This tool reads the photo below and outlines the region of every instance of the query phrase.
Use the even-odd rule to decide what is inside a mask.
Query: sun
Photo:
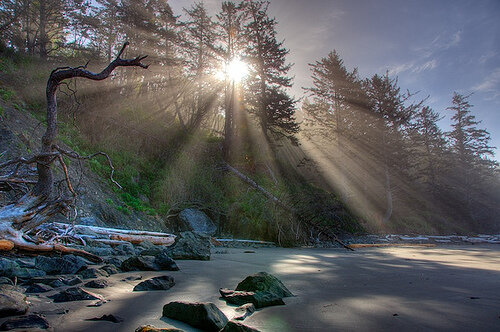
[[[221,80],[226,79],[238,83],[242,81],[246,77],[248,73],[248,67],[246,63],[239,58],[233,58],[222,70],[216,73],[216,77]]]

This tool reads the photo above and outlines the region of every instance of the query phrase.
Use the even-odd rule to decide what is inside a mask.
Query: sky
[[[416,98],[421,99],[429,97],[425,103],[446,117],[439,123],[444,130],[449,130],[451,111],[447,111],[454,91],[463,94],[472,94],[468,100],[473,105],[472,112],[481,123],[478,127],[489,130],[492,138],[491,145],[498,147],[495,158],[500,161],[500,0],[272,0],[268,12],[278,20],[278,35],[290,52],[288,59],[293,65],[291,75],[295,77],[292,93],[297,98],[304,96],[302,87],[311,87],[310,69],[308,65],[326,56],[330,51],[335,50],[339,53],[348,69],[358,68],[361,77],[370,77],[376,73],[383,74],[387,71],[397,79],[401,88],[417,94]],[[192,0],[168,0],[176,15],[182,14],[182,7],[191,7]],[[204,2],[210,13],[214,14],[220,9],[221,0],[205,0]]]

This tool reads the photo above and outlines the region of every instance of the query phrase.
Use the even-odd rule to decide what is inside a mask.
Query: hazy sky
[[[474,105],[473,112],[492,136],[492,144],[498,147],[496,159],[500,159],[500,0],[271,0],[270,15],[277,17],[280,38],[285,40],[285,46],[290,49],[289,61],[295,64],[291,72],[295,77],[295,85],[292,92],[297,98],[302,96],[302,87],[311,86],[309,64],[325,56],[335,48],[341,56],[349,70],[357,66],[362,77],[369,77],[376,73],[389,73],[399,78],[399,84],[403,90],[419,91],[418,98],[430,97],[426,103],[446,117],[440,125],[447,131],[451,112],[444,109],[450,105],[453,91],[466,94],[473,93],[469,101]],[[182,7],[188,7],[194,2],[190,0],[168,0],[177,16],[182,13]],[[204,0],[205,4],[212,14],[219,10],[222,0]]]

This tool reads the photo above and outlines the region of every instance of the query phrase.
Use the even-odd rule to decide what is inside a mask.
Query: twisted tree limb
[[[122,55],[129,43],[127,41],[121,49],[116,58],[99,73],[94,73],[86,69],[87,65],[76,67],[58,67],[52,71],[47,82],[46,92],[47,108],[47,129],[41,140],[41,150],[39,154],[27,159],[22,157],[0,164],[0,169],[4,169],[10,166],[16,165],[13,174],[0,177],[0,182],[9,183],[31,183],[30,179],[23,181],[17,177],[13,177],[21,165],[36,164],[38,178],[33,188],[16,203],[5,206],[0,209],[0,239],[13,244],[15,248],[38,252],[56,251],[61,252],[70,252],[96,260],[100,258],[83,251],[64,247],[56,243],[33,243],[26,234],[44,223],[53,215],[66,212],[69,206],[73,204],[76,194],[71,185],[68,174],[68,170],[62,156],[79,159],[89,159],[101,154],[106,157],[112,171],[110,177],[113,183],[118,184],[112,177],[114,170],[110,158],[105,153],[99,152],[90,156],[83,157],[72,151],[65,151],[53,143],[57,135],[57,102],[56,95],[58,88],[65,80],[79,77],[97,81],[106,79],[118,67],[138,67],[147,69],[148,65],[141,63],[147,56],[140,56],[130,59],[121,59]],[[54,181],[51,166],[56,159],[60,162],[71,197],[55,196],[53,192]],[[5,245],[6,249],[11,245]]]

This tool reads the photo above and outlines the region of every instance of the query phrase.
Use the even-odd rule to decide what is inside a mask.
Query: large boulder
[[[132,256],[121,263],[121,269],[126,272],[131,271],[159,271],[162,269],[158,265],[154,256]]]
[[[25,331],[27,329],[48,329],[50,326],[46,319],[39,315],[34,314],[30,315],[13,318],[6,321],[0,325],[0,330],[5,331],[16,329],[17,330],[21,330]]]
[[[247,277],[236,286],[236,291],[259,292],[265,292],[270,293],[278,297],[290,297],[294,296],[279,279],[270,274],[266,272],[261,272],[254,274]]]
[[[36,268],[44,271],[48,274],[52,275],[63,274],[74,274],[87,265],[87,262],[83,258],[71,254],[60,257],[48,257],[40,255],[36,257],[35,264]]]
[[[181,260],[210,260],[210,246],[211,248],[210,236],[201,233],[191,232],[182,232],[176,237],[176,241],[172,246],[167,249],[167,254],[174,259]]]
[[[283,305],[285,304],[282,298],[275,295],[267,292],[235,291],[227,289],[219,289],[221,295],[227,303],[238,305],[242,305],[252,303],[256,308],[260,308],[277,305]]]
[[[237,285],[236,290],[231,290],[223,288],[219,290],[222,297],[229,303],[238,305],[242,305],[246,303],[253,303],[257,309],[259,308],[276,305],[284,305],[283,297],[289,297],[293,295],[283,284],[279,279],[265,272],[260,272],[247,277]]]
[[[96,294],[87,291],[79,287],[72,287],[74,288],[69,288],[51,296],[48,297],[52,298],[55,302],[68,302],[72,301],[95,300],[102,300],[102,297]]]
[[[170,276],[159,276],[143,281],[136,285],[133,289],[133,291],[148,291],[163,290],[167,290],[174,286],[175,284],[174,278]]]
[[[0,285],[0,318],[5,317],[17,315],[21,315],[27,312],[29,307],[25,295],[21,293],[17,287],[5,284]]]
[[[163,307],[163,316],[166,317],[184,322],[192,326],[205,331],[220,331],[227,324],[228,320],[226,316],[219,310],[215,304],[211,303],[201,303],[197,302],[193,303],[185,302],[179,302],[170,302]]]
[[[200,233],[204,233],[209,235],[213,235],[217,232],[217,227],[207,215],[203,212],[199,210],[191,208],[182,210],[179,214],[179,219],[187,225],[192,231]]]

